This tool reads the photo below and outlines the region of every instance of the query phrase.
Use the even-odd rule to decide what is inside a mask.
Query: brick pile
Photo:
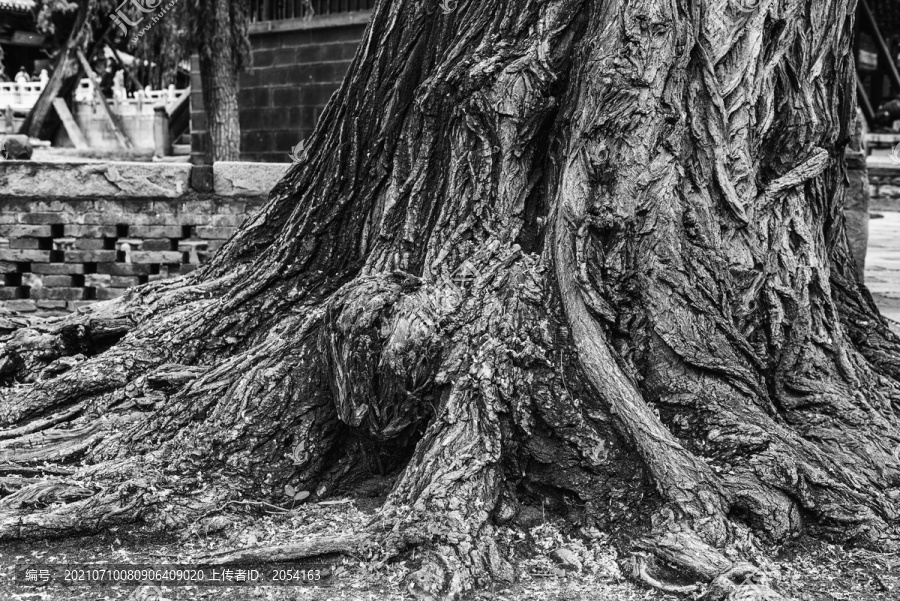
[[[3,280],[0,290],[0,306],[20,312],[43,311],[73,311],[86,304],[122,296],[129,287],[190,272],[209,260],[246,218],[262,204],[260,200],[189,197],[181,199],[144,200],[122,199],[78,200],[44,200],[5,198],[0,204],[0,270]]]

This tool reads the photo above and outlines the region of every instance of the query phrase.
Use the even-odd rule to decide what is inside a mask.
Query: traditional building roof
[[[0,0],[0,10],[15,12],[30,12],[35,6],[35,0]]]

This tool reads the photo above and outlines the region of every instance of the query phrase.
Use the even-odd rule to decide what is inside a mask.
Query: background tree
[[[396,477],[391,494],[365,531],[342,539],[306,540],[285,548],[246,550],[239,557],[295,557],[326,552],[376,552],[386,560],[420,547],[425,558],[409,584],[422,593],[449,598],[483,579],[515,576],[492,532],[531,505],[608,530],[622,547],[642,550],[635,573],[658,586],[710,580],[721,597],[753,570],[722,552],[750,532],[772,543],[806,532],[844,543],[897,550],[900,462],[892,453],[900,441],[900,342],[880,317],[850,258],[842,215],[846,146],[853,117],[852,0],[766,0],[709,4],[678,0],[470,2],[444,13],[435,1],[390,0],[378,3],[352,66],[298,161],[273,190],[269,201],[204,268],[177,280],[153,283],[64,319],[21,326],[8,319],[0,372],[10,386],[2,391],[0,447],[13,464],[76,463],[79,480],[34,481],[0,500],[0,537],[64,536],[142,519],[163,527],[184,523],[239,495],[278,500],[287,484],[318,499],[348,490],[373,471]]]
[[[138,39],[131,31],[119,41],[139,58],[154,63],[164,82],[169,81],[177,68],[188,61],[192,52],[198,54],[204,106],[208,122],[209,148],[206,156],[210,162],[224,160],[238,160],[240,155],[240,129],[238,107],[239,74],[249,63],[249,3],[220,0],[181,0],[171,11],[161,18]]]
[[[110,0],[86,0],[71,2],[64,0],[46,0],[39,4],[37,19],[39,29],[56,37],[61,57],[53,71],[47,92],[29,116],[21,131],[35,137],[46,136],[57,124],[50,109],[53,97],[70,92],[80,71],[74,48],[80,48],[91,56],[107,43],[155,65],[154,72],[160,74],[159,82],[164,85],[173,80],[176,70],[187,62],[192,52],[199,54],[204,105],[209,125],[210,145],[208,155],[210,161],[238,159],[240,154],[240,132],[237,98],[239,73],[249,63],[249,4],[245,2],[228,2],[220,0],[183,0],[138,37],[137,32],[146,26],[154,13],[139,12],[129,5],[124,9],[132,22],[142,19],[124,35],[110,19],[121,3]],[[157,82],[141,82],[150,85]]]
[[[248,37],[249,11],[249,2],[233,2],[225,0],[183,0],[187,26],[192,50],[198,53],[204,106],[207,117],[210,149],[208,155],[210,162],[239,160],[240,154],[240,129],[238,107],[238,74],[249,62],[249,41]]]

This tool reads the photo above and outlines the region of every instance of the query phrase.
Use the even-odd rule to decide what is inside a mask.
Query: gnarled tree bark
[[[11,386],[0,391],[6,470],[48,461],[78,467],[82,485],[36,484],[13,491],[0,502],[0,537],[61,535],[141,519],[165,526],[192,519],[238,495],[276,500],[288,484],[322,499],[375,471],[398,474],[395,486],[367,532],[351,540],[304,541],[284,548],[243,551],[233,557],[287,557],[372,548],[389,557],[422,546],[428,557],[409,585],[430,596],[451,597],[485,579],[515,577],[491,533],[531,503],[608,530],[637,549],[634,575],[669,590],[690,591],[699,580],[722,599],[754,571],[725,557],[722,550],[748,531],[775,542],[803,532],[873,548],[897,549],[900,465],[892,453],[900,441],[900,347],[855,274],[841,214],[845,185],[844,151],[855,110],[850,42],[853,0],[800,0],[472,2],[446,14],[433,2],[379,2],[349,73],[301,157],[274,190],[265,209],[246,223],[208,266],[178,280],[151,284],[60,322],[8,323],[0,373]]]

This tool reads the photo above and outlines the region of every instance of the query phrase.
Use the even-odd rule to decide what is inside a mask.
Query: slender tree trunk
[[[196,19],[203,26],[202,33],[198,33],[198,49],[203,101],[208,123],[209,147],[208,158],[209,162],[222,161],[237,161],[240,156],[240,132],[238,98],[238,76],[241,66],[241,60],[236,49],[241,41],[235,40],[234,13],[232,3],[219,0],[199,0]]]
[[[287,484],[321,498],[348,489],[373,470],[397,476],[392,493],[366,531],[347,539],[303,541],[289,548],[243,551],[239,557],[291,557],[374,548],[386,559],[421,546],[427,558],[409,585],[423,596],[451,598],[481,580],[515,577],[494,532],[532,505],[616,533],[622,547],[638,547],[633,573],[655,586],[688,592],[696,581],[712,582],[708,599],[724,599],[753,569],[723,553],[748,530],[773,543],[805,531],[837,541],[884,549],[898,549],[900,347],[856,275],[843,222],[846,147],[853,117],[852,0],[688,3],[680,0],[472,2],[445,13],[435,2],[380,1],[346,80],[328,106],[302,157],[276,186],[265,209],[248,221],[207,267],[178,280],[147,285],[65,320],[12,330],[3,350],[0,376],[19,385],[3,393],[1,446],[15,463],[80,460],[80,486],[36,483],[0,500],[0,536],[15,537],[59,535],[142,518],[166,526],[190,520],[237,494],[280,499]],[[166,475],[202,469],[210,476],[201,483]],[[62,505],[34,507],[37,493]]]

